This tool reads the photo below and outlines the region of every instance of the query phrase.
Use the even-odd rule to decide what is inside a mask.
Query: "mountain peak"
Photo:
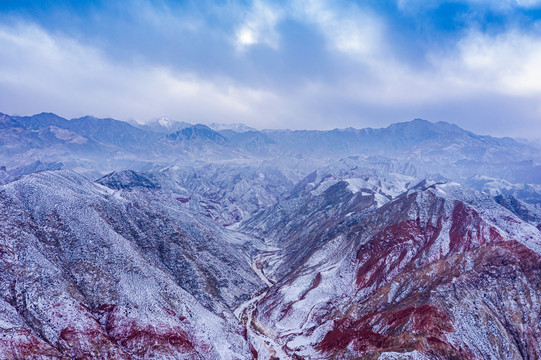
[[[429,124],[433,124],[433,123],[425,119],[419,118],[415,118],[409,122],[414,123],[418,123]]]
[[[33,115],[33,116],[37,116],[51,118],[60,118],[65,119],[60,116],[52,112],[41,112],[41,113]]]
[[[96,181],[96,182],[100,184],[116,190],[130,190],[135,188],[152,189],[160,188],[160,186],[152,174],[146,174],[130,170],[123,170],[121,171],[116,171],[106,175]]]
[[[240,123],[233,123],[229,124],[223,123],[212,123],[208,126],[212,129],[216,131],[230,130],[238,133],[242,133],[252,131],[257,131],[257,130],[244,124]]]
[[[231,142],[227,138],[205,125],[201,124],[197,124],[182,129],[166,136],[166,138],[170,140],[187,141],[203,140],[204,141],[209,140],[215,143],[219,144],[223,144]]]
[[[173,126],[174,122],[173,120],[167,117],[159,117],[161,118],[157,119],[158,124],[166,128],[170,128]]]
[[[183,129],[194,125],[187,122],[182,121],[178,121],[165,116],[161,116],[163,117],[156,118],[150,121],[147,124],[139,126],[142,128],[146,128],[159,133],[165,134],[169,134]]]
[[[6,129],[14,127],[19,127],[20,125],[17,121],[8,115],[1,113],[0,114],[0,129]]]

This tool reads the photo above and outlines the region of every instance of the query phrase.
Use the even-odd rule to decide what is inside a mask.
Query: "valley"
[[[510,139],[481,136],[447,123],[432,123],[419,119],[379,129],[339,129],[328,131],[258,130],[238,125],[231,129],[217,123],[212,126],[164,122],[141,127],[111,119],[84,118],[68,120],[52,114],[18,117],[1,114],[0,131],[0,203],[0,359],[413,359],[536,359],[541,357],[541,155],[539,148]]]

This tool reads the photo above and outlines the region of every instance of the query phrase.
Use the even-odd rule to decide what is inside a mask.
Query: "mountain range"
[[[257,130],[241,124],[193,124],[161,118],[145,125],[88,116],[69,120],[50,113],[23,117],[0,114],[0,359],[431,359],[541,359],[541,149],[535,143],[475,134],[448,123],[417,119],[380,129],[288,130]]]

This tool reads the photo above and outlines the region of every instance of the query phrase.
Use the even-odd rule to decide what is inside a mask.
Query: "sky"
[[[256,128],[318,129],[379,127],[416,118],[450,122],[480,134],[534,138],[541,138],[541,0],[430,0],[377,0],[355,1],[336,0],[248,1],[217,0],[171,1],[69,0],[0,0],[0,112],[16,115],[52,112],[67,118],[89,115],[144,122],[163,116],[193,123],[243,123]]]

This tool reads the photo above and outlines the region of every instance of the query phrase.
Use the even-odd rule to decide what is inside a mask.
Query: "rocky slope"
[[[508,139],[476,135],[450,124],[416,120],[379,129],[349,129],[326,131],[256,130],[252,128],[196,125],[161,119],[148,126],[136,126],[116,120],[87,117],[69,120],[45,113],[27,117],[0,115],[0,225],[0,359],[484,359],[537,359],[541,357],[541,154],[538,147]]]
[[[253,245],[248,238],[233,234],[212,222],[190,215],[176,199],[167,200],[147,189],[114,190],[91,182],[71,172],[48,172],[30,175],[0,188],[1,224],[0,267],[5,270],[0,273],[2,328],[0,352],[2,358],[57,358],[124,359],[168,358],[175,359],[230,359],[249,358],[249,346],[232,310],[263,285],[250,268],[249,255]]]
[[[356,224],[335,235],[333,239],[318,248],[295,270],[276,283],[257,304],[252,325],[255,331],[272,334],[281,351],[296,359],[358,358],[367,359],[535,359],[540,357],[541,317],[541,233],[534,227],[525,223],[484,195],[470,191],[456,184],[423,184],[399,196]],[[262,358],[269,358],[276,350],[260,342],[254,346]]]
[[[293,186],[292,182],[277,168],[264,166],[246,166],[216,165],[206,164],[202,166],[180,167],[167,167],[157,171],[139,172],[128,170],[117,171],[109,174],[97,180],[97,182],[116,190],[147,189],[153,189],[167,197],[172,198],[183,204],[183,208],[195,212],[224,226],[234,225],[243,220],[282,200]]]
[[[260,265],[267,276],[275,281],[291,271],[315,249],[327,242],[339,233],[353,226],[377,209],[405,191],[416,182],[414,178],[395,174],[389,174],[370,169],[355,167],[351,168],[349,163],[342,162],[314,172],[299,182],[285,199],[281,201],[241,223],[239,230],[264,240],[272,248],[260,257]]]
[[[537,359],[541,354],[541,232],[513,213],[513,201],[502,202],[454,183],[415,182],[414,178],[347,167],[344,163],[317,171],[300,182],[277,202],[243,221],[236,231],[226,228],[216,218],[205,216],[207,210],[199,201],[208,201],[197,180],[190,186],[188,177],[164,173],[123,171],[110,174],[94,183],[70,171],[41,172],[25,176],[0,187],[0,268],[0,290],[0,357],[8,359],[331,359]]]

